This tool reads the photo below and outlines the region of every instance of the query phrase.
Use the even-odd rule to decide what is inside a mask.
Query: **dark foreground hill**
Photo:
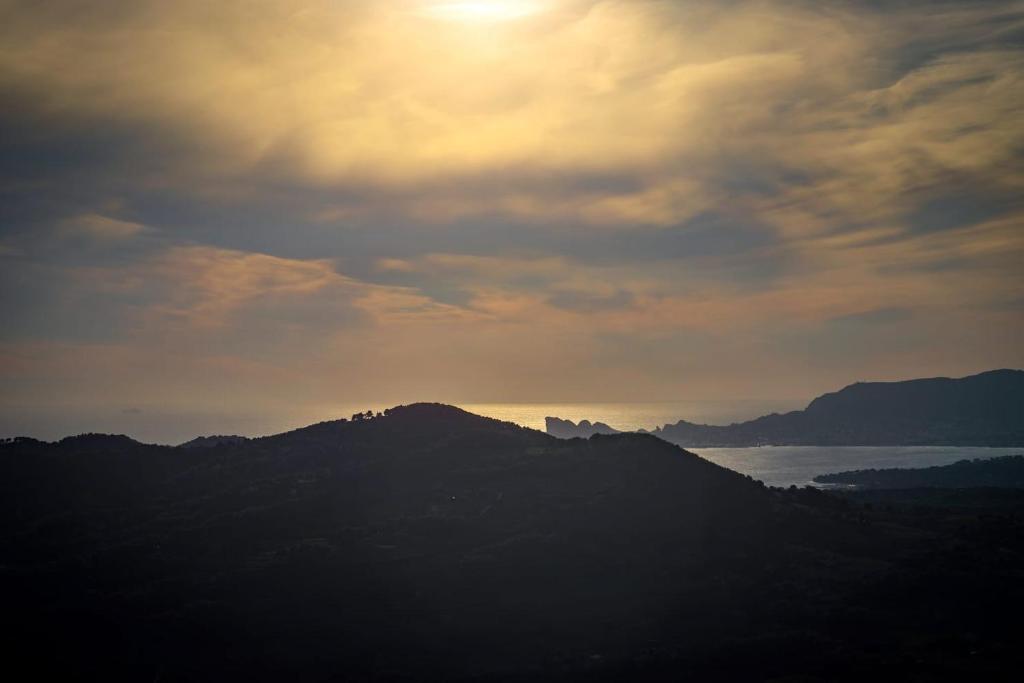
[[[895,382],[857,383],[814,399],[805,410],[763,416],[751,421],[723,426],[695,424],[684,420],[655,429],[652,433],[670,442],[686,447],[744,447],[766,445],[869,446],[954,445],[963,446],[1024,446],[1024,370],[995,370],[959,379],[935,378]],[[596,429],[556,419],[548,425],[548,432],[559,437],[587,436]]]
[[[818,483],[855,487],[859,489],[963,488],[989,487],[1024,489],[1024,454],[987,459],[963,460],[949,465],[911,469],[900,468],[857,470],[817,476],[813,480]]]
[[[437,404],[396,408],[379,418],[324,423],[273,437],[194,448],[149,447],[122,437],[86,436],[51,444],[24,439],[0,446],[0,597],[13,632],[4,643],[4,664],[42,679],[201,681],[296,680],[861,680],[873,678],[1007,680],[1023,643],[1017,623],[1024,600],[1024,496],[900,507],[899,499],[868,503],[810,490],[772,490],[650,436],[630,434],[567,441]]]

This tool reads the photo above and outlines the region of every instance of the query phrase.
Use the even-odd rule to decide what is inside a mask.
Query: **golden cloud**
[[[887,369],[946,354],[965,366],[979,358],[1019,359],[1022,240],[1024,117],[1024,52],[1006,38],[1023,27],[1015,3],[966,3],[956,9],[902,3],[884,14],[850,2],[840,6],[776,0],[730,3],[551,0],[546,11],[504,22],[439,21],[418,2],[243,0],[109,3],[0,1],[0,91],[48,121],[96,122],[183,142],[180,157],[156,160],[166,174],[145,189],[245,205],[269,188],[279,189],[297,218],[372,230],[391,224],[424,229],[402,252],[373,251],[374,277],[408,286],[380,284],[348,275],[329,259],[291,258],[174,241],[176,233],[130,222],[118,206],[73,210],[57,232],[123,246],[150,230],[159,250],[136,254],[132,263],[74,268],[68,290],[94,290],[123,304],[133,324],[118,345],[16,347],[2,364],[44,375],[50,366],[74,379],[81,361],[82,397],[95,393],[86,380],[106,373],[131,386],[119,357],[141,378],[150,365],[187,400],[196,385],[251,381],[267,394],[288,381],[398,398],[459,396],[464,387],[528,399],[565,387],[588,398],[612,382],[647,398],[668,398],[683,385],[667,368],[701,375],[708,391],[770,364],[781,377],[802,366],[800,350],[763,348],[790,330],[817,330],[830,320],[892,306],[914,312],[916,328],[944,341],[921,352],[877,356]],[[729,232],[733,216],[771,238],[750,247],[759,265],[779,256],[778,272],[750,281],[731,275],[729,258],[673,253],[630,262],[609,247],[591,264],[570,242],[638,226],[663,235],[701,213],[726,214],[712,229]],[[514,217],[508,225],[566,231],[560,254],[524,253],[453,254],[455,237],[438,246],[428,238],[432,228],[458,219]],[[1003,201],[997,216],[966,213],[959,225],[931,226],[907,215],[948,188]],[[0,254],[20,263],[44,248],[6,236]],[[432,282],[460,290],[457,306],[430,295]],[[1001,311],[984,307],[996,301],[1019,302]],[[839,370],[820,390],[850,378]],[[17,283],[42,282],[36,270]],[[60,393],[40,383],[39,395]]]
[[[412,217],[442,220],[486,212],[591,222],[673,224],[729,199],[719,184],[724,165],[751,160],[792,170],[814,179],[771,210],[782,227],[798,234],[821,229],[831,210],[880,217],[898,196],[951,173],[977,174],[1018,188],[1024,181],[1013,152],[1024,138],[1022,89],[1015,86],[1024,62],[1021,51],[950,53],[890,83],[882,64],[911,36],[977,36],[979,22],[996,10],[989,7],[928,16],[909,7],[881,17],[867,10],[823,8],[788,2],[750,2],[718,7],[709,4],[553,0],[536,17],[484,27],[432,19],[427,2],[220,2],[187,1],[172,3],[139,2],[95,12],[53,12],[36,3],[6,2],[8,22],[0,37],[0,84],[32,93],[51,110],[163,126],[198,144],[199,158],[190,159],[187,173],[271,173],[318,184],[370,183],[402,192]],[[637,179],[630,187],[545,192],[545,174],[623,172]],[[503,188],[499,177],[518,168],[538,178],[531,188]],[[499,178],[485,193],[460,190],[458,179],[491,174]],[[352,201],[322,215],[328,219],[362,215]]]

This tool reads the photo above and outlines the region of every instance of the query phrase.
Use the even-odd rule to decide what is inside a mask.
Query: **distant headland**
[[[1024,446],[1024,370],[1000,369],[961,378],[933,378],[894,382],[860,382],[816,398],[803,410],[783,414],[773,413],[749,421],[722,426],[691,423],[683,420],[654,429],[651,433],[667,441],[685,447],[747,447],[767,445],[792,446],[903,446],[932,445],[967,446]],[[553,416],[546,419],[547,433],[561,438],[588,437],[593,434],[610,434],[619,431],[607,425],[584,420],[577,424]]]

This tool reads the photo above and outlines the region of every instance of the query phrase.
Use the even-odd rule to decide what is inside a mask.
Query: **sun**
[[[426,13],[433,17],[450,21],[481,23],[494,23],[521,19],[539,12],[543,10],[542,3],[532,0],[482,0],[478,1],[443,2],[433,3],[427,8]]]

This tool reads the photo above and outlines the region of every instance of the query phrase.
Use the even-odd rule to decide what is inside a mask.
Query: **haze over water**
[[[52,440],[84,432],[122,433],[146,443],[178,444],[199,435],[232,434],[253,437],[283,432],[318,422],[346,418],[357,412],[379,411],[392,407],[397,403],[344,401],[284,412],[227,410],[215,413],[170,412],[147,406],[128,409],[105,410],[101,408],[81,410],[65,410],[58,420],[49,416],[43,419],[24,411],[9,411],[0,416],[0,437],[23,436]],[[750,419],[775,411],[781,412],[805,407],[806,401],[720,400],[708,401],[569,403],[456,403],[459,407],[475,414],[511,422],[544,432],[546,415],[579,421],[583,419],[604,422],[619,430],[651,429],[681,420],[721,424]]]
[[[201,435],[228,433],[257,437],[286,431],[322,421],[341,419],[366,410],[380,411],[393,406],[372,402],[363,403],[347,402],[322,407],[316,411],[281,415],[241,414],[206,415],[170,414],[144,410],[106,413],[94,412],[70,415],[62,422],[39,423],[8,414],[0,422],[0,436],[30,436],[50,441],[88,431],[122,433],[144,442],[176,445]],[[694,448],[688,449],[713,462],[759,480],[770,486],[810,485],[814,476],[853,469],[938,466],[961,460],[1024,453],[1024,448],[912,447],[779,447],[747,448]],[[461,403],[457,406],[472,413],[513,423],[544,432],[546,416],[605,423],[622,431],[648,430],[681,420],[690,422],[722,425],[748,420],[773,412],[803,409],[807,401],[774,401],[749,399],[728,401],[694,401],[574,403]]]
[[[773,412],[783,412],[804,408],[806,401],[765,400],[746,399],[736,400],[637,402],[519,403],[459,403],[459,407],[473,413],[516,423],[522,426],[544,431],[545,417],[550,416],[577,422],[584,419],[594,422],[602,422],[618,430],[627,431],[642,429],[649,430],[682,420],[690,422],[723,425],[748,420]]]

